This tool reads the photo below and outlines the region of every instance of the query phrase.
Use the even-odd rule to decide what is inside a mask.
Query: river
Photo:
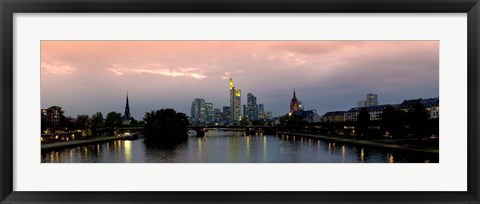
[[[411,163],[438,162],[438,158],[431,158],[406,152],[392,152],[353,145],[330,142],[296,136],[266,135],[245,136],[243,132],[237,132],[215,130],[206,132],[205,137],[191,137],[186,141],[177,145],[168,147],[162,147],[146,145],[142,139],[132,140],[120,140],[59,150],[54,150],[41,153],[41,163],[362,163],[380,163],[407,162]]]

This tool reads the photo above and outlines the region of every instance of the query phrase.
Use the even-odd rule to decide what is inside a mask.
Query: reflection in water
[[[338,144],[340,148],[335,148],[337,144],[332,142],[325,142],[315,139],[282,135],[259,135],[247,136],[242,132],[238,132],[214,130],[206,132],[205,137],[191,137],[185,142],[172,146],[155,146],[147,145],[140,139],[131,141],[127,140],[121,140],[55,151],[43,152],[41,158],[41,162],[108,163],[122,163],[126,162],[147,163],[156,163],[160,162],[173,163],[193,163],[197,162],[230,163],[253,163],[260,162],[283,163],[328,163],[345,162],[349,163],[364,162],[389,163],[398,162],[438,162],[438,157],[419,155],[411,155],[407,153],[391,152],[346,144]]]
[[[360,161],[363,162],[364,160],[364,156],[365,156],[364,152],[364,148],[361,148],[360,153]]]
[[[267,140],[266,136],[263,136],[263,161],[266,162],[267,160]]]
[[[202,161],[203,153],[202,151],[203,141],[205,141],[205,137],[199,138],[201,137],[197,138],[197,147],[198,161]]]
[[[131,161],[132,155],[132,141],[124,141],[124,147],[125,151],[124,149],[125,155],[125,162],[133,162]]]
[[[250,147],[251,140],[250,139],[251,136],[243,136],[246,137],[246,155],[247,159],[250,159],[251,148]]]
[[[387,154],[387,162],[389,163],[393,163],[394,162],[393,155],[394,154],[388,153]]]

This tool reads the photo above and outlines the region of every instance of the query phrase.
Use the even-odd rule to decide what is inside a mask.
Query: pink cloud
[[[59,75],[70,75],[74,73],[77,69],[77,68],[61,62],[42,62],[41,65],[41,69],[47,73]]]

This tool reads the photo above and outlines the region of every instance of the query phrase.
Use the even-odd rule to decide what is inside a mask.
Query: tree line
[[[129,125],[123,124],[123,118],[121,114],[116,112],[109,112],[105,118],[101,112],[97,112],[90,116],[86,115],[80,116],[75,120],[71,120],[65,116],[62,107],[58,106],[53,106],[46,110],[51,111],[56,111],[59,116],[59,120],[58,124],[51,121],[46,117],[42,117],[41,125],[42,127],[42,131],[48,130],[53,131],[59,130],[63,131],[80,130],[82,131],[82,135],[89,137],[95,137],[107,135],[114,135],[117,128],[126,127],[143,127],[143,134],[146,140],[150,144],[173,144],[187,139],[188,135],[188,128],[189,122],[188,117],[186,114],[178,112],[172,109],[164,109],[148,112],[145,115],[144,120],[139,122],[132,118]]]
[[[426,111],[424,106],[420,104],[416,104],[408,112],[392,107],[388,107],[383,110],[380,120],[370,120],[370,116],[366,108],[361,108],[357,116],[357,121],[308,123],[303,119],[299,117],[286,115],[279,118],[280,122],[277,128],[280,130],[294,132],[304,132],[307,130],[320,134],[331,135],[350,135],[355,136],[355,139],[368,139],[385,138],[385,136],[396,139],[403,138],[412,138],[412,137],[420,139],[434,135],[438,137],[439,133],[439,119],[430,119],[430,114]]]
[[[86,115],[80,115],[75,119],[67,118],[64,114],[62,107],[58,106],[52,106],[47,109],[47,111],[53,111],[58,113],[59,118],[58,122],[54,122],[47,117],[41,117],[41,130],[44,131],[48,130],[51,131],[64,131],[81,130],[83,136],[90,136],[97,137],[95,136],[114,135],[116,128],[127,127],[143,126],[144,122],[135,120],[134,118],[130,118],[130,124],[123,124],[123,118],[121,114],[113,111],[108,113],[105,119],[101,112],[97,112],[90,116]]]

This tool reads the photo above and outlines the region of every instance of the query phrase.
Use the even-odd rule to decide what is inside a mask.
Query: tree
[[[249,119],[246,117],[242,117],[242,119],[240,121],[240,125],[246,125],[244,126],[249,125]]]
[[[381,122],[381,126],[384,131],[388,131],[389,135],[392,137],[399,137],[405,134],[406,118],[406,112],[400,110],[389,106],[383,110]]]
[[[96,112],[98,113],[93,114],[91,118],[92,118],[92,123],[90,128],[91,130],[92,136],[94,136],[94,137],[102,135],[104,132],[104,121],[103,116],[101,112]]]
[[[263,120],[254,120],[252,124],[256,126],[265,126],[266,124],[267,123]]]
[[[41,115],[41,130],[42,132],[46,130],[51,127],[48,120],[46,116],[43,116],[43,112]]]
[[[139,121],[138,121],[132,117],[131,118],[130,125],[133,126],[138,126],[139,125]]]
[[[355,128],[356,134],[360,136],[364,134],[368,128],[369,123],[370,119],[370,116],[366,108],[361,108],[357,117],[357,120]]]
[[[145,141],[149,143],[160,144],[173,144],[188,138],[188,127],[189,123],[188,118],[184,113],[178,113],[172,109],[163,109],[159,110],[153,111],[146,113],[144,118],[145,124],[143,132],[146,140]]]
[[[105,124],[107,131],[108,134],[113,135],[115,129],[121,127],[123,122],[121,114],[116,112],[111,112],[109,113],[108,113],[106,118],[105,120]]]
[[[428,127],[429,134],[434,135],[439,136],[439,119],[437,118],[435,119],[429,119],[428,122],[429,126],[428,124],[429,129]]]
[[[279,119],[281,128],[285,128],[289,131],[295,132],[305,127],[306,122],[301,118],[294,115],[292,115],[286,114],[288,115],[281,116]]]
[[[77,118],[76,125],[75,124],[76,129],[80,129],[82,131],[82,135],[85,136],[91,136],[92,134],[91,130],[92,122],[91,118],[90,117],[86,115],[82,115]]]
[[[407,114],[411,133],[415,136],[420,140],[420,139],[425,137],[428,136],[428,119],[430,116],[428,112],[427,112],[422,104],[418,103],[419,104],[414,105],[413,110],[411,111]]]

